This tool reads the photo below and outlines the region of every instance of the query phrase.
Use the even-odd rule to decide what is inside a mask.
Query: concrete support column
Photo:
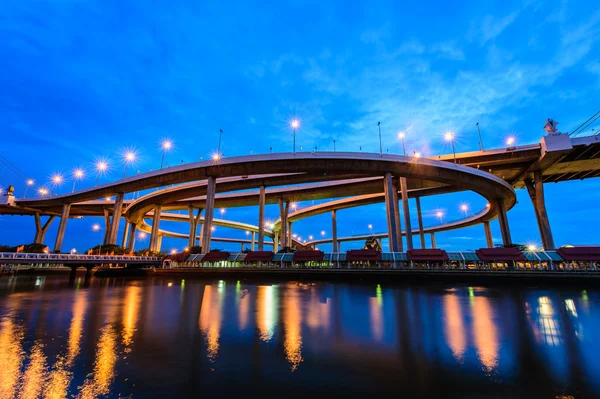
[[[492,233],[491,234],[490,222],[488,221],[484,221],[483,224],[485,233],[486,243],[486,244],[488,248],[492,248],[494,247]]]
[[[254,251],[255,249],[255,232],[251,232],[251,251]]]
[[[154,210],[150,242],[150,251],[157,252],[158,244],[159,233],[160,219],[162,208],[160,205],[157,205]]]
[[[189,224],[188,249],[194,246],[196,237],[196,229],[194,213],[194,208],[190,205],[188,206]]]
[[[39,244],[43,244],[47,230],[55,218],[55,216],[50,216],[42,226],[41,221],[41,216],[37,211],[34,216],[35,218],[36,229],[36,233],[34,239],[34,243]]]
[[[422,249],[426,248],[425,239],[424,229],[423,226],[422,214],[420,201],[420,197],[415,197],[416,203],[418,218],[419,233],[421,246]]]
[[[395,190],[391,173],[387,172],[384,177],[384,192],[385,196],[386,212],[388,231],[388,238],[389,248],[390,252],[398,252],[398,240],[394,207],[398,205],[394,203],[393,191]]]
[[[264,221],[265,207],[265,186],[261,184],[259,194],[259,204],[258,227],[258,251],[264,251],[264,233],[265,225],[264,227],[265,219]]]
[[[404,216],[405,226],[406,241],[407,245],[406,246],[407,250],[413,249],[413,241],[411,224],[409,207],[407,185],[407,180],[403,176],[400,180],[401,193],[402,199]]]
[[[279,238],[281,234],[281,231],[277,231],[279,232],[274,232],[273,243],[273,252],[277,252],[279,249]]]
[[[131,224],[129,232],[129,237],[127,245],[127,249],[128,253],[133,253],[134,251],[136,235],[136,224],[132,223]]]
[[[543,246],[545,250],[551,250],[555,249],[555,245],[546,208],[545,201],[542,172],[536,171],[534,174],[534,180],[525,179],[525,184],[531,200],[533,204]]]
[[[123,234],[122,240],[121,247],[125,249],[127,246],[127,241],[129,233],[130,223],[126,221],[125,224],[125,228]]]
[[[103,213],[105,221],[105,232],[104,236],[103,245],[107,245],[108,244],[111,227],[111,220],[110,216],[109,211],[108,209],[104,208]]]
[[[434,235],[434,233],[430,233],[431,243],[433,249],[437,248],[436,247],[435,233]]]
[[[124,197],[124,193],[117,193],[115,201],[110,232],[109,237],[109,244],[116,244],[117,237],[122,211]]]
[[[504,247],[512,245],[512,241],[509,226],[506,212],[503,200],[496,200],[496,202],[498,209],[498,219],[500,227]]]
[[[162,243],[163,236],[159,234],[157,242],[157,247],[156,251],[159,252],[161,251]]]
[[[287,246],[291,248],[293,247],[293,239],[292,226],[292,222],[288,222],[288,226],[287,230],[288,234],[287,242]]]
[[[54,251],[60,251],[62,246],[65,233],[66,229],[67,221],[68,220],[71,207],[71,204],[63,204],[60,223],[55,243]]]
[[[201,244],[202,248],[201,252],[204,254],[210,252],[211,241],[212,233],[212,227],[214,211],[214,204],[216,189],[216,178],[212,177],[208,177],[207,184],[206,205],[204,221],[202,232],[202,242]]]
[[[337,227],[337,217],[336,210],[332,210],[332,252],[338,252]]]
[[[203,209],[201,208],[199,208],[197,212],[197,214],[194,221],[193,245],[191,246],[196,246],[196,243],[198,227],[200,225],[200,221]],[[200,244],[202,240],[202,234],[200,236]],[[201,231],[202,232],[202,228]]]
[[[402,234],[402,230],[400,214],[400,209],[398,193],[399,187],[399,179],[394,179],[393,184],[393,190],[392,195],[393,193],[394,209],[394,217],[396,230],[397,242],[397,248],[399,252],[404,252],[403,245]]]

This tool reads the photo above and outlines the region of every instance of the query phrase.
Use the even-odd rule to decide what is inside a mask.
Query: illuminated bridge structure
[[[133,252],[137,230],[151,233],[150,250],[160,251],[162,236],[187,238],[190,247],[199,242],[204,253],[209,252],[212,241],[250,243],[253,250],[263,251],[267,245],[276,252],[280,247],[289,246],[300,249],[331,241],[335,252],[339,252],[339,242],[367,237],[337,237],[337,210],[374,203],[385,203],[388,231],[379,235],[388,238],[391,252],[402,252],[413,249],[413,235],[419,235],[421,248],[425,248],[425,234],[431,234],[432,247],[435,247],[435,233],[475,225],[483,225],[488,247],[494,247],[489,222],[498,218],[503,244],[510,247],[512,240],[506,214],[516,203],[515,188],[526,188],[533,203],[544,249],[552,251],[555,247],[544,199],[544,183],[600,177],[600,141],[597,136],[572,138],[565,134],[546,135],[536,144],[423,158],[397,155],[342,152],[316,152],[282,153],[242,156],[185,164],[129,177],[110,183],[72,193],[37,199],[27,199],[5,196],[0,204],[0,214],[34,216],[36,228],[34,242],[42,243],[49,225],[58,217],[60,223],[54,246],[55,251],[61,251],[69,217],[100,216],[106,218],[105,244],[116,244],[121,218],[126,222],[121,244]],[[472,191],[486,199],[488,205],[473,215],[458,221],[425,228],[422,221],[420,197],[459,191]],[[303,243],[295,240],[292,232],[293,222],[322,213],[331,213],[332,238]],[[215,207],[230,207],[259,206],[255,224],[213,218]],[[248,239],[212,238],[212,227],[216,225],[242,229],[252,234]],[[189,234],[168,231],[160,228],[162,219],[189,223]],[[265,204],[279,204],[280,218],[265,227]],[[336,200],[300,209],[290,206],[296,201],[334,199]],[[409,197],[416,199],[418,226],[412,227],[408,204]],[[125,194],[157,189],[134,200],[124,200]],[[186,216],[172,211],[187,210]],[[42,224],[42,215],[49,218]],[[115,200],[100,199],[114,196]]]

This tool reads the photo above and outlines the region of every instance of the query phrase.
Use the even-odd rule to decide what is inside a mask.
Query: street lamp
[[[324,237],[326,233],[323,229],[321,232],[321,236],[323,236]]]
[[[224,215],[226,211],[225,208],[220,208],[220,213],[222,218],[223,216]]]
[[[405,133],[403,132],[399,132],[398,136],[401,140],[402,141],[403,155],[406,156],[405,143]]]
[[[145,240],[147,236],[147,233],[143,232],[139,232],[138,235],[138,239],[143,240]]]
[[[510,147],[512,147],[514,144],[516,140],[514,136],[509,136],[506,141],[506,144]]]
[[[96,163],[97,176],[96,177],[95,186],[97,186],[98,182],[99,176],[102,172],[102,174],[106,173],[108,166],[107,162],[103,160],[101,160]]]
[[[219,134],[218,148],[217,153],[217,158],[218,160],[221,156],[220,148],[221,142],[221,137],[223,133],[223,131],[224,130],[220,129]]]
[[[166,152],[170,151],[173,147],[173,141],[170,139],[164,139],[161,144],[162,152],[161,165],[161,169],[163,169],[165,153]]]
[[[371,224],[369,224],[368,227],[370,229],[370,233],[373,234],[373,230],[371,229],[373,229],[373,225]]]
[[[42,188],[39,189],[38,192],[42,198],[48,194],[48,190],[47,189],[42,187]]]
[[[466,217],[468,214],[469,207],[467,203],[464,203],[460,205],[460,209],[465,215]]]
[[[79,168],[76,168],[73,172],[73,181],[72,192],[74,192],[76,182],[79,180],[83,179],[84,175],[84,173],[83,169]]]
[[[484,149],[482,139],[479,126],[479,122],[477,122],[476,125],[478,130],[479,140],[480,149],[483,153]]]
[[[444,213],[442,211],[438,211],[437,210],[436,215],[439,219],[441,224],[442,221],[442,217],[443,219]]]
[[[293,152],[295,155],[296,151],[296,130],[299,126],[300,125],[299,120],[295,119],[291,121],[291,126],[293,129]]]
[[[450,142],[452,146],[454,160],[455,165],[457,162],[456,158],[454,142],[455,138],[455,134],[452,132],[446,132],[444,138],[445,136],[445,141]]]
[[[26,198],[28,188],[31,186],[33,186],[35,183],[33,179],[28,179],[26,182],[25,192],[24,193],[24,197],[22,198]]]
[[[134,162],[136,158],[136,155],[134,151],[127,151],[124,156],[125,163],[124,166],[124,179],[126,176],[126,171],[128,164],[130,164]]]
[[[102,230],[100,225],[99,224],[95,224],[92,226],[92,230],[96,232],[98,232]],[[102,244],[102,235],[100,235],[100,241],[98,253],[99,255],[101,254]]]

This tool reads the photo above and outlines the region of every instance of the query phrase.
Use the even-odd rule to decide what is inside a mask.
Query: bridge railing
[[[95,261],[118,262],[118,261],[127,262],[135,261],[144,262],[142,261],[156,262],[161,261],[161,258],[149,256],[136,256],[114,255],[93,255],[71,254],[45,254],[23,253],[12,253],[0,252],[0,264],[2,260],[25,260],[38,261],[42,260],[51,261],[80,261],[84,262]]]

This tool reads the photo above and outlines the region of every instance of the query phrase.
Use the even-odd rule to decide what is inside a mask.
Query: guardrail
[[[153,263],[162,262],[162,258],[151,256],[138,256],[116,255],[92,255],[70,254],[43,254],[21,253],[10,253],[0,252],[0,263],[15,263],[21,261],[25,263],[59,263],[63,262],[72,263],[78,262],[85,263]]]

